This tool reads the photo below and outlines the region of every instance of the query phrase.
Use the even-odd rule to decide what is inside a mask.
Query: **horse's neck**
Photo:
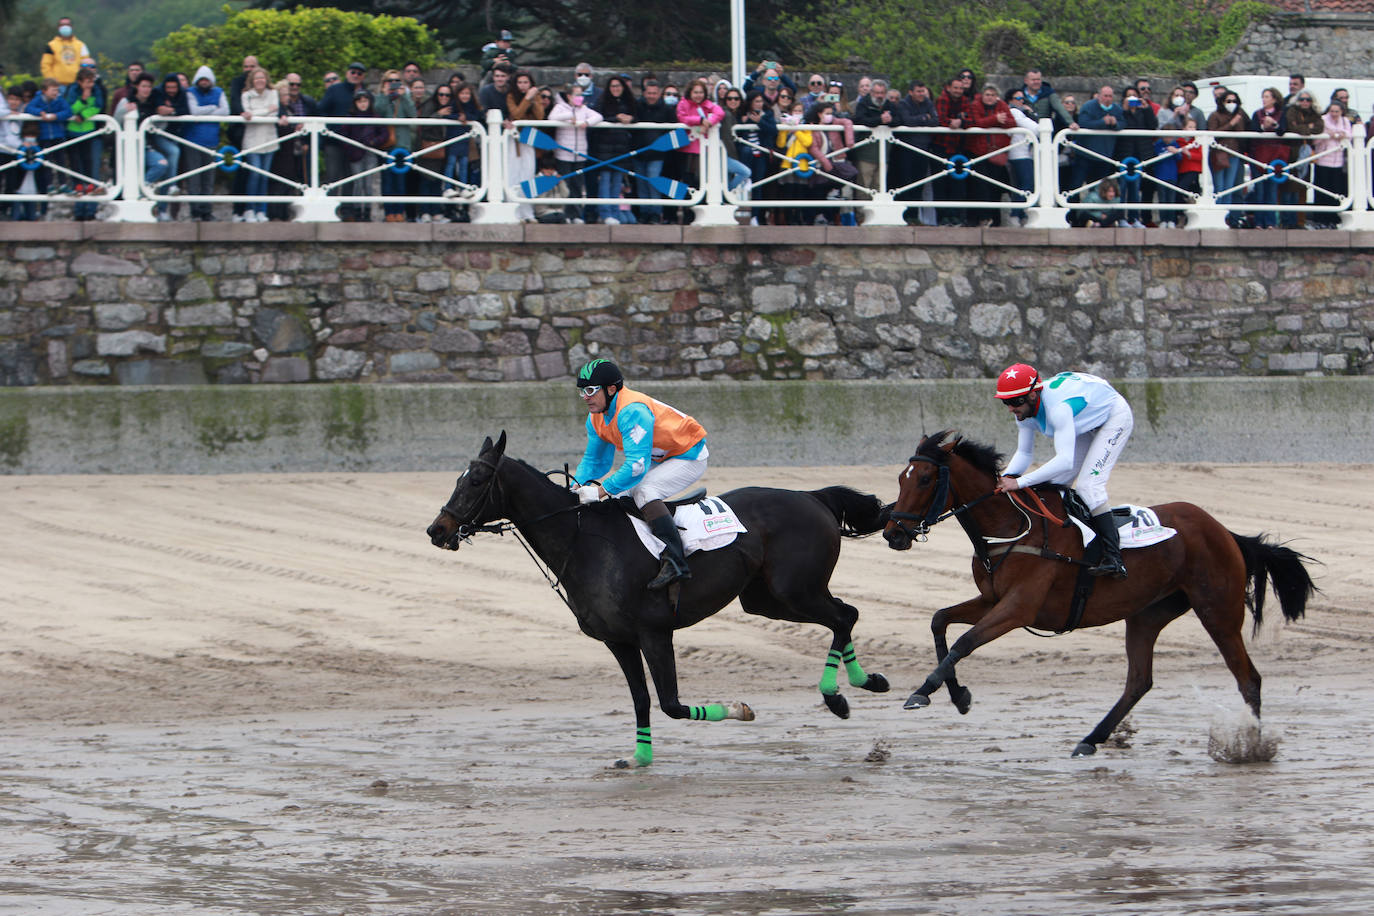
[[[575,547],[576,538],[568,533],[577,526],[576,511],[558,512],[575,504],[568,500],[569,493],[562,488],[520,464],[509,464],[503,471],[502,487],[505,505],[505,515],[529,542],[532,548],[545,562],[552,563],[563,557]]]
[[[983,547],[982,537],[1007,537],[1018,533],[1023,526],[1021,517],[1007,499],[994,496],[983,500],[977,505],[958,516],[965,531],[976,547]],[[952,493],[957,504],[969,503],[993,491],[999,481],[996,477],[978,470],[970,465],[964,465],[961,471],[953,468]]]

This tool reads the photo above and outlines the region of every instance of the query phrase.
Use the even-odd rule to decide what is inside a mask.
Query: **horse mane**
[[[978,470],[996,477],[1004,464],[1004,456],[993,447],[961,436],[956,430],[945,429],[924,438],[918,447],[916,454],[934,461],[939,464],[946,464],[948,455],[943,446],[952,436],[954,440],[953,453],[971,464]]]

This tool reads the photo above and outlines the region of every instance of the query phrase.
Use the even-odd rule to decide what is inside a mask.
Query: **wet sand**
[[[759,714],[755,722],[691,723],[654,713],[655,765],[642,771],[607,769],[633,750],[633,714],[620,672],[605,647],[585,637],[517,542],[488,536],[454,554],[432,548],[422,532],[452,487],[453,474],[321,474],[202,477],[0,477],[3,654],[0,658],[0,912],[59,914],[1103,913],[1367,913],[1374,893],[1369,861],[1374,799],[1368,713],[1374,681],[1374,552],[1364,531],[1374,503],[1369,466],[1126,465],[1114,474],[1113,498],[1131,502],[1196,501],[1240,534],[1271,533],[1321,561],[1307,620],[1284,626],[1273,599],[1249,649],[1264,678],[1265,736],[1279,743],[1272,763],[1223,764],[1208,755],[1209,734],[1226,738],[1244,720],[1239,694],[1214,647],[1190,614],[1162,633],[1152,690],[1127,721],[1133,731],[1086,760],[1067,756],[1118,697],[1124,672],[1121,624],[1049,639],[1017,631],[966,659],[958,669],[975,705],[960,717],[941,691],[927,710],[904,712],[899,704],[933,666],[929,613],[972,594],[968,540],[952,525],[904,554],[875,538],[846,542],[832,588],[862,612],[855,638],[862,662],[894,683],[886,696],[848,689],[852,718],[833,718],[815,692],[828,641],[821,629],[748,617],[735,605],[677,638],[684,701],[747,700]],[[841,482],[893,499],[898,468],[713,468],[706,479],[714,492],[749,483],[808,489]]]

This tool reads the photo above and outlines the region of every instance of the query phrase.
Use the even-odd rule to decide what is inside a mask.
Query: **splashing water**
[[[1208,754],[1213,760],[1223,763],[1237,764],[1272,761],[1277,754],[1280,742],[1277,738],[1263,735],[1260,721],[1246,708],[1236,711],[1219,708],[1209,727]]]

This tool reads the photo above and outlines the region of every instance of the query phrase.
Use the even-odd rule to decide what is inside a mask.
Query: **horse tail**
[[[830,486],[810,493],[832,512],[840,529],[840,534],[845,537],[858,537],[875,533],[885,526],[888,520],[886,507],[879,498],[871,494],[866,494],[845,486]]]
[[[1256,631],[1261,624],[1266,593],[1266,581],[1272,581],[1284,617],[1291,622],[1304,617],[1307,602],[1317,589],[1305,565],[1311,558],[1265,537],[1239,535],[1231,532],[1244,557],[1248,581],[1246,602],[1252,613]]]

